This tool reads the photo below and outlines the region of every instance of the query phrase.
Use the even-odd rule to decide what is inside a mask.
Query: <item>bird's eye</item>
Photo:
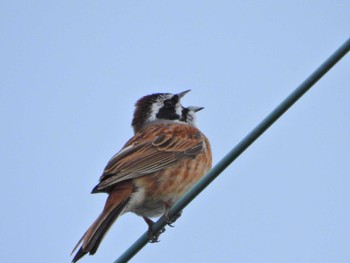
[[[165,107],[166,108],[170,108],[174,107],[174,102],[170,99],[168,99],[163,102]]]

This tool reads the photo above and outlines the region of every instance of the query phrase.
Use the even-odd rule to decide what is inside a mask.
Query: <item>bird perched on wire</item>
[[[153,221],[149,218],[163,215],[167,223],[172,223],[176,218],[168,218],[168,209],[185,193],[212,167],[212,156],[209,141],[205,136],[195,125],[195,113],[203,109],[202,107],[182,107],[180,100],[189,90],[177,94],[158,93],[145,96],[137,101],[132,122],[134,135],[117,154],[113,156],[106,166],[98,184],[93,188],[92,193],[107,193],[108,195],[103,211],[88,229],[75,247],[72,253],[82,244],[71,262],[75,262],[88,253],[92,256],[97,250],[105,234],[116,219],[121,215],[127,212],[133,212],[143,217],[149,227],[149,238],[151,242],[156,242],[160,233],[152,233]]]

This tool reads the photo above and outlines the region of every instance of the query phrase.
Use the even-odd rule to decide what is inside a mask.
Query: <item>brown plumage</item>
[[[114,221],[121,215],[127,212],[133,212],[145,218],[147,222],[151,222],[148,218],[162,215],[168,207],[175,203],[182,195],[210,169],[212,160],[210,146],[207,138],[193,125],[194,113],[202,108],[193,107],[185,108],[179,102],[182,93],[176,95],[170,94],[155,94],[147,96],[137,102],[133,123],[135,134],[124,146],[107,164],[98,184],[91,193],[105,192],[109,194],[104,208],[101,214],[86,232],[74,249],[72,253],[82,244],[72,261],[75,262],[87,253],[94,254],[107,231]],[[138,112],[141,107],[143,111]]]
[[[122,182],[114,186],[113,189],[108,197],[102,212],[92,225],[89,228],[77,244],[73,250],[72,254],[77,248],[82,241],[82,245],[73,259],[73,263],[78,260],[88,252],[92,255],[96,252],[101,241],[106,232],[113,223],[117,218],[118,216],[122,214],[126,206],[129,201],[131,193],[133,188],[132,184],[129,179],[128,181]]]

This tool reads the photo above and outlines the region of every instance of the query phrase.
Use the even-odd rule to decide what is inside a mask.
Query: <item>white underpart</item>
[[[137,188],[137,191],[133,193],[127,206],[124,212],[126,212],[133,211],[142,205],[145,199],[145,190],[142,188]]]

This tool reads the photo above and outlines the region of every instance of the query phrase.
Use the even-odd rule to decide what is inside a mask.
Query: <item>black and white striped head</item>
[[[134,116],[132,121],[132,125],[135,133],[139,131],[143,127],[148,124],[154,122],[168,122],[183,123],[195,126],[195,113],[204,107],[197,107],[191,106],[186,108],[181,105],[180,99],[191,90],[188,90],[177,94],[163,93],[157,93],[145,96],[138,100],[135,106]]]

